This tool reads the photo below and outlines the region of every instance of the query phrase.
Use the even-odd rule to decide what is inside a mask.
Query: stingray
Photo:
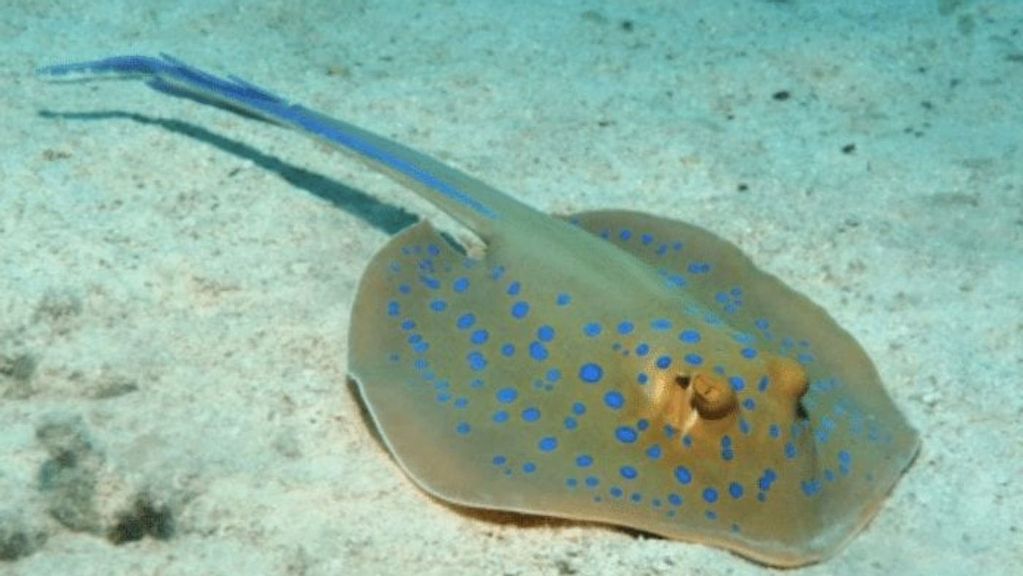
[[[467,226],[482,243],[482,251],[467,251],[423,221],[399,232],[373,257],[360,281],[349,331],[349,371],[386,446],[409,478],[430,494],[457,505],[606,523],[671,538],[719,546],[768,565],[797,566],[832,556],[869,521],[917,452],[918,437],[886,393],[874,365],[856,340],[816,304],[758,268],[737,247],[702,228],[668,218],[624,210],[601,210],[560,217],[548,216],[445,164],[380,136],[300,106],[233,76],[217,77],[165,55],[158,57],[126,56],[42,68],[42,75],[101,74],[142,78],[154,89],[254,116],[322,139],[392,177]]]

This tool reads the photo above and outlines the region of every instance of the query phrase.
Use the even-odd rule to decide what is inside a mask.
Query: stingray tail
[[[220,77],[192,67],[166,54],[159,57],[137,56],[118,56],[92,61],[47,66],[37,70],[40,75],[58,77],[83,74],[111,74],[119,77],[144,79],[149,86],[161,92],[253,116],[315,136],[352,154],[374,168],[400,181],[483,237],[489,236],[498,220],[509,211],[529,209],[519,202],[475,179],[436,160],[390,140],[287,101],[283,98],[234,76]]]

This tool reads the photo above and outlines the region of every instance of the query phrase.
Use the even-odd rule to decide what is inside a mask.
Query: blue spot
[[[668,502],[674,506],[678,507],[682,505],[683,501],[682,497],[677,494],[673,493],[668,495]]]
[[[387,311],[388,315],[393,317],[400,315],[400,304],[396,301],[388,301],[387,307]]]
[[[636,347],[635,352],[637,356],[641,357],[646,356],[649,352],[649,345],[645,343],[641,343]]]
[[[456,293],[463,293],[469,288],[470,282],[466,277],[461,277],[456,279],[452,285],[453,289]]]
[[[583,330],[584,334],[589,337],[596,337],[601,333],[602,329],[600,324],[595,322],[591,322],[584,325]]]
[[[518,396],[517,389],[508,387],[510,388],[504,388],[498,391],[496,395],[497,399],[500,403],[507,404],[512,402],[516,400]]]
[[[847,467],[851,465],[852,457],[848,451],[844,450],[840,450],[838,453],[839,464]]]
[[[429,276],[421,274],[419,277],[421,282],[430,290],[437,290],[440,286],[440,282],[436,278]]]
[[[821,489],[821,485],[819,480],[814,479],[809,481],[802,481],[801,486],[803,493],[807,496],[813,496],[817,494]]]
[[[749,359],[755,358],[757,355],[757,349],[747,347],[741,350],[741,355],[746,358]]]
[[[645,373],[640,373],[637,377],[637,379],[638,383],[642,385],[647,383],[649,378],[647,374]]]
[[[588,476],[585,480],[585,484],[589,487],[593,488],[599,485],[599,480],[597,477],[593,476]]]
[[[595,363],[587,363],[582,365],[579,372],[580,379],[588,383],[596,383],[602,378],[603,372],[602,367]]]
[[[502,346],[500,350],[502,355],[506,357],[510,357],[514,355],[515,351],[515,347],[512,343],[507,343]]]
[[[623,321],[618,325],[617,329],[618,333],[622,335],[626,335],[632,333],[634,329],[634,323],[627,321]]]
[[[572,412],[579,416],[585,414],[586,410],[585,405],[579,402],[575,402],[572,406]]]
[[[538,420],[541,416],[540,410],[534,407],[526,408],[522,413],[522,417],[524,421],[529,422],[534,422]]]
[[[786,442],[784,449],[785,455],[787,459],[792,459],[796,457],[796,449],[795,445],[791,442]]]
[[[692,437],[691,436],[687,434],[682,437],[682,443],[684,447],[688,448],[692,447],[693,443]]]
[[[476,318],[474,314],[469,312],[462,315],[458,318],[456,324],[459,330],[465,330],[469,328],[475,324]]]
[[[441,299],[435,299],[431,301],[430,306],[431,309],[436,312],[441,312],[447,309],[447,304],[445,300]]]
[[[593,463],[593,457],[587,454],[583,454],[576,457],[576,465],[581,468],[585,468],[591,466]]]
[[[530,344],[529,351],[530,357],[537,361],[542,361],[548,358],[548,351],[546,347],[540,342],[535,341]]]
[[[679,483],[683,485],[689,485],[692,481],[692,475],[688,468],[684,466],[679,466],[675,468],[674,473],[676,479]]]
[[[416,327],[416,323],[409,319],[407,319],[402,322],[401,327],[402,331],[411,331]]]
[[[709,487],[705,488],[702,494],[703,499],[708,503],[713,504],[718,500],[718,492],[715,488]]]
[[[656,361],[657,368],[662,369],[667,369],[671,364],[672,360],[670,356],[665,355],[659,357]]]
[[[556,304],[559,306],[567,306],[571,301],[571,296],[567,294],[563,293],[558,293],[556,300]]]
[[[638,492],[637,492],[630,494],[630,500],[635,503],[637,503],[641,502],[642,498],[642,494]]]
[[[743,408],[749,411],[753,411],[756,406],[756,401],[752,398],[745,398],[742,403]]]
[[[625,404],[625,400],[622,394],[616,391],[609,391],[604,396],[604,404],[608,407],[615,410],[619,409]]]
[[[622,488],[615,486],[617,487],[612,487],[609,492],[612,497],[616,498],[620,498],[622,497],[624,493],[622,489]]]
[[[733,376],[729,378],[729,382],[733,390],[737,392],[742,391],[745,387],[745,382],[743,378],[739,376]]]
[[[679,335],[679,340],[685,343],[690,344],[694,344],[700,342],[701,338],[700,333],[695,330],[683,330]]]
[[[697,262],[689,263],[688,271],[693,274],[701,274],[706,273],[710,271],[710,265],[706,263]]]
[[[469,424],[465,422],[460,422],[456,427],[456,432],[461,435],[467,435],[472,430]]]
[[[512,316],[517,319],[521,319],[525,317],[529,311],[529,304],[524,301],[518,301],[512,305],[511,312]]]
[[[761,378],[758,384],[758,392],[765,392],[769,385],[769,377],[765,376]]]
[[[698,366],[702,364],[703,360],[701,356],[694,353],[690,353],[685,356],[685,361],[689,364],[694,366]]]
[[[543,452],[553,452],[558,446],[557,438],[548,436],[541,439],[538,444],[538,448]]]
[[[399,293],[408,295],[411,291],[411,287],[407,284],[403,284],[399,285]]]
[[[570,488],[572,488],[576,487],[578,483],[577,479],[573,478],[569,478],[567,479],[566,480],[566,486]]]
[[[660,458],[662,454],[662,450],[660,446],[655,444],[649,447],[646,451],[646,455],[650,458],[656,460]]]
[[[751,432],[751,426],[748,421],[741,417],[739,424],[741,433],[748,436]]]
[[[779,425],[775,424],[771,424],[769,427],[769,433],[770,437],[775,439],[780,437],[781,431]]]
[[[459,409],[463,409],[467,407],[469,403],[468,399],[464,397],[460,397],[453,403],[454,407]]]
[[[573,430],[577,428],[578,424],[577,420],[573,417],[569,416],[564,419],[564,427],[568,430]]]
[[[666,331],[671,329],[672,324],[670,320],[661,318],[663,319],[656,319],[651,322],[651,329],[655,331]]]
[[[552,382],[556,382],[561,379],[561,374],[560,370],[556,368],[552,368],[547,371],[545,376],[548,381]]]
[[[470,368],[474,371],[481,371],[485,369],[487,365],[487,361],[481,352],[473,351],[466,356]]]
[[[512,281],[509,285],[507,289],[507,294],[513,296],[519,294],[521,288],[521,284],[517,281]]]
[[[502,455],[497,455],[493,457],[492,462],[495,465],[500,466],[504,465],[507,461],[506,457]]]
[[[523,464],[522,469],[524,473],[529,474],[535,472],[536,468],[536,464],[531,462],[527,462]]]
[[[637,422],[637,428],[641,431],[646,430],[649,426],[649,421],[645,419],[639,419]]]
[[[500,424],[505,422],[508,420],[509,416],[507,412],[503,410],[499,410],[494,413],[491,419],[496,423]]]
[[[676,274],[666,276],[666,281],[669,286],[680,288],[686,285],[686,281],[684,277]]]
[[[641,237],[641,241],[643,245],[649,245],[651,244],[653,240],[653,236],[652,235],[648,233],[644,233]]]
[[[755,320],[755,325],[759,330],[763,331],[767,330],[769,326],[769,322],[765,319],[760,318]]]
[[[626,465],[621,467],[619,471],[621,476],[626,479],[630,480],[634,479],[638,476],[638,472],[634,467]]]
[[[758,487],[761,491],[765,492],[769,490],[772,484],[776,478],[776,474],[773,469],[765,469],[763,474],[758,480]]]
[[[487,330],[483,329],[478,329],[471,334],[470,340],[473,344],[480,345],[484,344],[489,338],[489,334]]]
[[[474,379],[469,384],[472,389],[477,389],[482,388],[484,384],[483,380],[479,379]]]
[[[619,239],[626,241],[630,239],[632,235],[632,234],[631,230],[627,229],[622,229],[619,235]]]
[[[731,482],[728,489],[729,493],[733,499],[738,499],[743,496],[744,492],[742,485],[736,482]]]
[[[628,444],[634,443],[638,437],[636,430],[628,426],[621,426],[616,429],[615,434],[616,437],[620,442]]]
[[[555,336],[555,332],[554,328],[548,325],[542,325],[537,331],[537,338],[542,342],[551,342]]]

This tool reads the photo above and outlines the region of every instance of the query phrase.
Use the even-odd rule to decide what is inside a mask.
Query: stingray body
[[[144,77],[155,89],[247,112],[324,139],[401,181],[470,227],[486,245],[482,257],[469,257],[424,222],[398,233],[371,261],[360,284],[349,333],[349,369],[388,448],[412,480],[441,499],[467,506],[604,522],[674,538],[718,545],[770,565],[792,566],[817,561],[835,552],[867,522],[915,454],[919,440],[885,392],[873,365],[856,341],[815,304],[757,268],[735,246],[696,226],[630,211],[590,212],[564,218],[547,216],[464,174],[401,145],[288,102],[241,80],[213,76],[172,59],[129,56],[42,69],[44,74],[105,73]]]

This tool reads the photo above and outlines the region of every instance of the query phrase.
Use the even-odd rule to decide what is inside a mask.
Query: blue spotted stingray
[[[756,267],[736,247],[702,228],[665,218],[621,210],[588,212],[562,218],[543,214],[461,172],[385,138],[312,111],[234,77],[220,78],[168,57],[124,56],[41,69],[42,74],[105,73],[142,78],[159,91],[233,109],[310,134],[351,154],[396,179],[470,228],[485,245],[481,255],[471,255],[423,221],[395,235],[367,266],[356,296],[349,335],[349,370],[392,456],[414,482],[438,498],[466,506],[596,521],[723,547],[767,564],[795,567],[832,555],[869,520],[917,451],[918,437],[886,395],[873,364],[855,340],[814,303]]]

